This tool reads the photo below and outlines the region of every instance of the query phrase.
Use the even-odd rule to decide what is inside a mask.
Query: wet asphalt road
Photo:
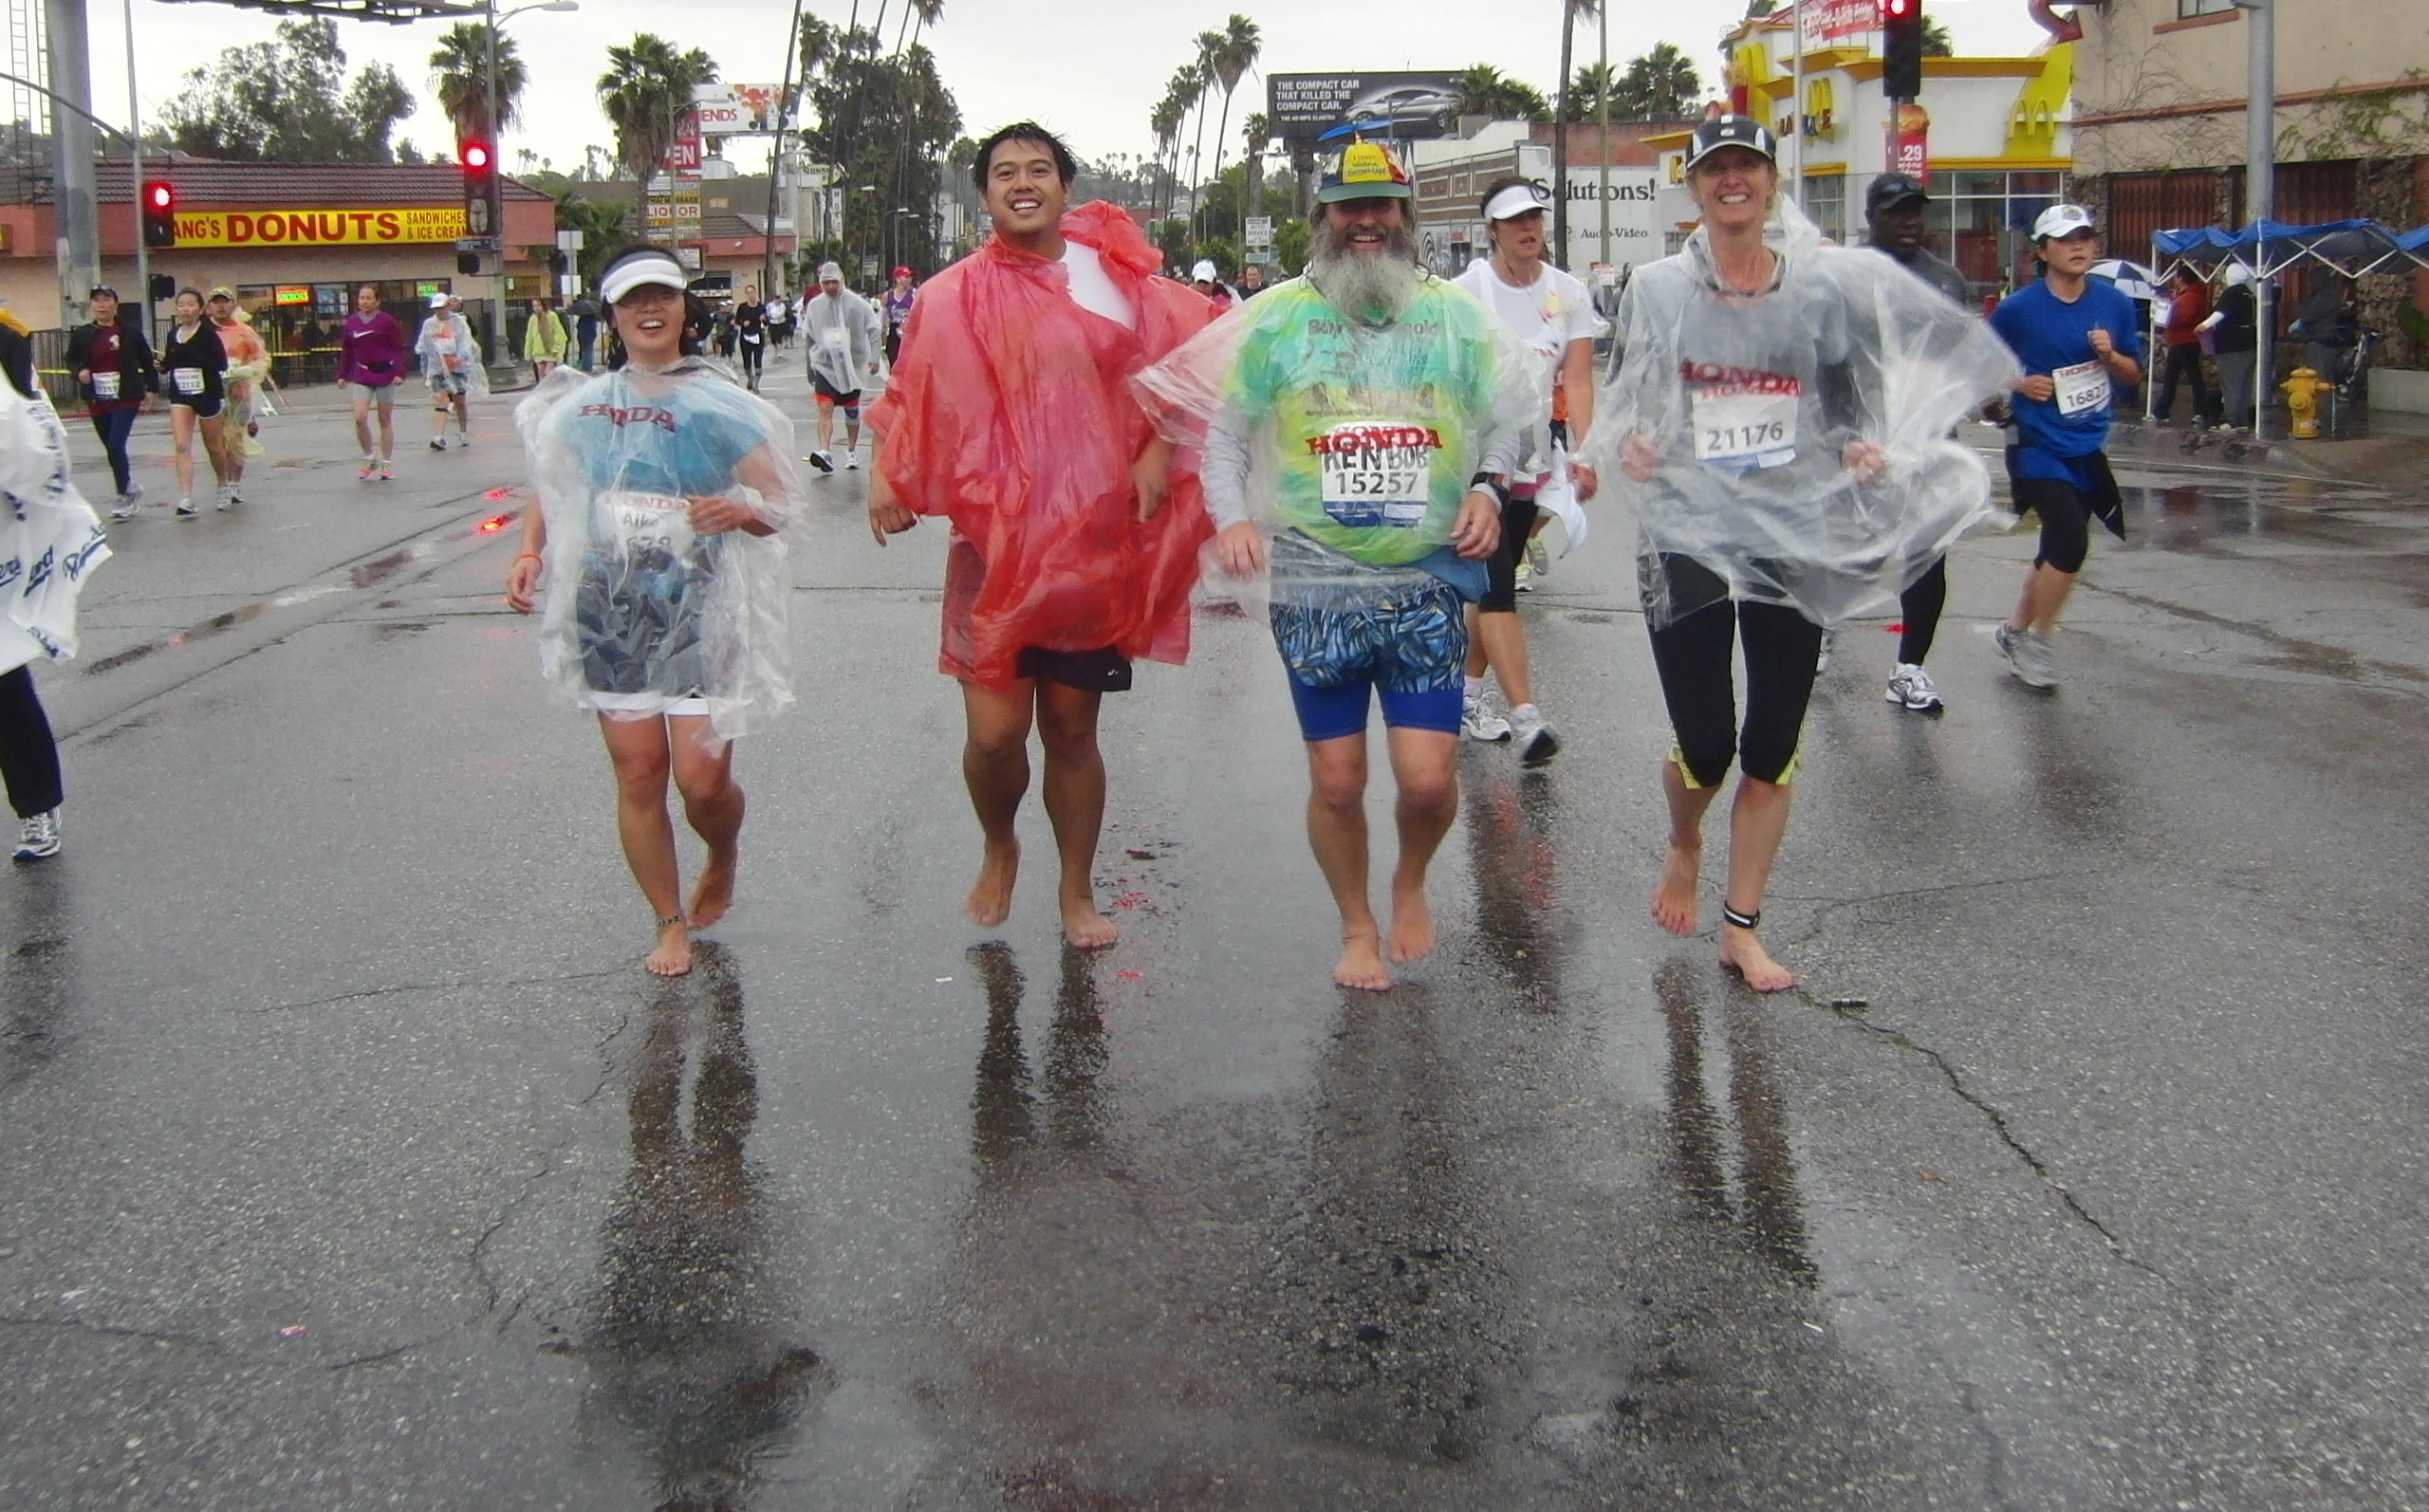
[[[1386,997],[1330,988],[1329,908],[1301,836],[1302,760],[1269,640],[1254,623],[1207,615],[1189,669],[1148,668],[1104,719],[1115,792],[1101,879],[1125,937],[1097,959],[1062,952],[1041,869],[1000,931],[958,917],[976,841],[957,783],[958,700],[933,667],[941,531],[869,545],[852,476],[827,480],[796,560],[799,709],[739,758],[751,802],[742,903],[684,983],[641,975],[648,919],[614,848],[607,767],[590,726],[542,702],[528,630],[497,601],[512,535],[479,530],[518,471],[503,401],[485,408],[472,452],[428,455],[412,408],[399,483],[358,487],[340,421],[309,409],[270,436],[288,457],[232,515],[124,526],[86,601],[87,659],[44,684],[67,740],[67,854],[0,878],[0,1112],[16,1137],[0,1190],[0,1508],[2429,1508],[2429,1233],[2420,907],[2429,589],[2422,499],[2232,472],[2131,472],[2136,540],[2100,544],[2062,640],[2067,687],[2038,697],[1998,673],[1982,629],[2009,604],[2030,539],[1968,542],[1934,666],[1952,709],[1926,721],[1880,701],[1894,641],[1854,626],[1818,696],[1766,934],[1809,989],[1758,1001],[1644,917],[1660,836],[1655,765],[1667,742],[1617,519],[1526,603],[1540,688],[1568,748],[1540,775],[1473,747],[1434,892],[1444,949]]]

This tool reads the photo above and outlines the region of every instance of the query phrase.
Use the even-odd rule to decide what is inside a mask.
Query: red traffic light
[[[173,185],[165,181],[145,181],[140,187],[139,205],[142,236],[145,247],[158,249],[170,248],[176,246],[176,193]]]
[[[489,143],[475,140],[463,143],[460,148],[460,162],[465,169],[477,171],[486,170],[493,166],[493,155]]]

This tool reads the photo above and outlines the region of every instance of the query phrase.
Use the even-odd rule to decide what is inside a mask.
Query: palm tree
[[[1180,128],[1186,114],[1186,105],[1177,91],[1168,88],[1167,94],[1151,114],[1150,122],[1156,144],[1156,170],[1160,182],[1156,187],[1162,196],[1159,202],[1168,210],[1174,177],[1169,160],[1177,150]]]
[[[1216,81],[1214,63],[1227,42],[1224,33],[1210,30],[1201,32],[1196,36],[1197,56],[1191,67],[1196,79],[1193,101],[1196,113],[1196,138],[1191,150],[1192,217],[1193,236],[1195,230],[1201,175],[1205,99]]]
[[[1478,64],[1454,76],[1452,83],[1459,101],[1457,108],[1459,115],[1482,115],[1496,120],[1535,120],[1547,117],[1550,107],[1538,91],[1523,82],[1503,76],[1494,65]]]
[[[1243,131],[1244,152],[1244,215],[1254,216],[1262,213],[1261,196],[1265,174],[1264,152],[1272,136],[1269,118],[1262,112],[1252,112],[1244,119]]]
[[[1567,258],[1567,123],[1570,119],[1569,93],[1572,81],[1575,24],[1580,17],[1598,14],[1601,0],[1562,0],[1563,15],[1559,90],[1553,136],[1554,207],[1553,261],[1565,268]]]
[[[1198,71],[1193,65],[1183,65],[1169,81],[1166,94],[1159,112],[1169,110],[1173,119],[1170,144],[1171,164],[1169,172],[1166,212],[1168,215],[1177,199],[1181,154],[1180,131],[1202,87]]]
[[[1686,119],[1701,92],[1701,83],[1695,64],[1674,45],[1664,42],[1630,62],[1614,87],[1613,113],[1616,118],[1650,120]]]
[[[716,81],[718,65],[698,48],[678,53],[673,45],[651,33],[637,33],[629,44],[606,49],[610,67],[598,81],[603,110],[615,129],[619,161],[644,184],[656,172],[679,133],[683,117],[691,109],[695,85]]]
[[[454,127],[458,140],[488,136],[492,128],[501,132],[519,118],[519,102],[528,78],[513,39],[502,33],[496,39],[495,73],[498,94],[493,122],[486,101],[488,26],[484,23],[458,22],[440,36],[438,45],[428,60],[438,102]]]
[[[1211,65],[1214,81],[1222,86],[1224,97],[1223,109],[1218,119],[1217,146],[1212,177],[1219,179],[1225,138],[1229,130],[1229,110],[1234,90],[1243,77],[1253,66],[1261,51],[1261,35],[1256,22],[1237,12],[1231,14]]]

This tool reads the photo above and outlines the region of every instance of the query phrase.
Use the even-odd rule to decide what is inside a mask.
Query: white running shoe
[[[1537,706],[1530,703],[1511,709],[1510,725],[1523,765],[1531,767],[1545,765],[1559,751],[1560,744],[1557,735],[1544,719]]]
[[[213,507],[220,511],[227,511],[239,500],[235,485],[222,485],[217,491]]]
[[[20,861],[46,858],[58,854],[61,848],[61,818],[59,810],[55,808],[24,819],[21,823],[21,835],[14,850],[13,858]]]
[[[2034,689],[2048,690],[2056,687],[2054,655],[2047,637],[2029,630],[2019,631],[2002,622],[1993,628],[1993,644],[2018,680]]]
[[[111,519],[121,521],[132,520],[139,509],[139,493],[130,492],[119,495],[110,512]]]
[[[1524,549],[1524,561],[1534,576],[1549,575],[1550,565],[1548,552],[1541,535],[1529,537]]]
[[[447,444],[443,436],[432,437],[429,443],[429,450],[441,452],[447,451]]]
[[[179,498],[175,509],[176,515],[184,518],[195,517],[199,511],[191,497]]]
[[[1465,739],[1485,743],[1506,742],[1511,738],[1512,728],[1510,722],[1492,712],[1479,697],[1463,697],[1461,733]]]
[[[1520,593],[1532,593],[1534,589],[1533,581],[1534,570],[1530,562],[1522,557],[1515,566],[1514,572],[1513,592]]]
[[[831,457],[825,451],[815,451],[805,457],[823,473],[830,473],[836,470]]]
[[[1897,666],[1884,692],[1885,701],[1901,706],[1911,711],[1932,713],[1943,711],[1944,705],[1925,669],[1919,664],[1901,664]]]
[[[844,469],[857,470],[861,466],[856,450],[846,451],[844,462]]]

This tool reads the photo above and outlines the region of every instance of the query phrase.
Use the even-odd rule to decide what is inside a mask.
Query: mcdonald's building
[[[476,323],[490,318],[498,279],[458,272],[456,240],[465,235],[462,172],[454,165],[262,163],[145,157],[143,177],[170,183],[176,192],[176,247],[150,250],[150,270],[182,287],[232,286],[274,353],[301,363],[319,337],[350,309],[355,287],[368,282],[401,318],[437,291],[460,292]],[[62,302],[57,270],[57,222],[48,175],[0,170],[0,295],[21,322],[37,330],[57,325]],[[102,278],[131,305],[141,300],[135,257],[141,226],[127,159],[114,157],[99,164],[98,195]],[[554,246],[554,206],[547,194],[504,177],[503,274],[543,286]]]

